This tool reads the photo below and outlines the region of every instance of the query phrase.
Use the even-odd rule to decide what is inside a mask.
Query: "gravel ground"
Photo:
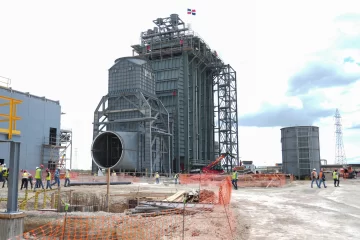
[[[360,239],[359,231],[360,207],[359,203],[360,195],[360,180],[349,179],[345,180],[341,179],[340,186],[335,188],[332,181],[327,181],[328,188],[310,188],[310,181],[297,181],[288,186],[281,188],[240,188],[236,191],[233,191],[232,200],[233,208],[241,218],[244,225],[240,229],[243,233],[243,238],[238,239],[265,239],[269,240],[306,239],[328,239],[332,238],[339,239]]]

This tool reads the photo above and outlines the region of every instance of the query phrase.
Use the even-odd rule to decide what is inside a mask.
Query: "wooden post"
[[[109,200],[110,192],[109,194],[110,180],[110,168],[108,168],[107,177],[107,210],[109,213]]]

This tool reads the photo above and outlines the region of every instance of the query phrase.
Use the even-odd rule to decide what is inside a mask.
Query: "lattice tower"
[[[346,158],[343,141],[342,125],[341,116],[338,109],[337,108],[334,116],[335,124],[335,163],[338,164],[342,165],[346,164]]]

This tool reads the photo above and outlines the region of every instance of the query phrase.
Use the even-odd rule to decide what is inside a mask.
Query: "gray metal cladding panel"
[[[108,93],[112,94],[117,92],[126,90],[139,89],[151,94],[155,94],[155,83],[154,74],[152,73],[151,64],[147,63],[141,65],[135,64],[132,60],[136,61],[140,59],[125,59],[118,60],[114,66],[109,69],[109,74]]]
[[[170,58],[161,60],[157,60],[151,61],[152,67],[152,69],[156,71],[165,69],[169,69],[180,68],[182,65],[182,57],[176,57],[174,58]]]
[[[17,130],[21,130],[21,135],[18,137],[14,136],[14,140],[18,140],[21,142],[20,151],[20,169],[33,169],[41,163],[42,163],[42,154],[41,156],[42,145],[45,138],[49,138],[49,134],[50,128],[56,128],[59,135],[60,130],[60,124],[61,108],[59,104],[52,101],[22,93],[12,92],[9,90],[0,88],[0,96],[5,96],[15,98],[23,101],[23,103],[18,105],[16,114],[22,118],[22,120],[17,121]],[[0,158],[5,155],[5,161],[8,165],[8,152],[0,151]],[[0,134],[0,139],[7,139],[7,135],[3,134]],[[3,113],[2,107],[0,107],[0,112]]]

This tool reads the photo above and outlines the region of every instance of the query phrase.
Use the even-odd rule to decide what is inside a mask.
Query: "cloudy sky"
[[[327,159],[330,163],[334,161],[335,152],[333,115],[338,107],[343,118],[345,152],[349,161],[360,161],[359,145],[360,141],[360,40],[360,1],[301,1],[283,0],[243,1],[239,0],[205,1],[148,1],[142,0],[134,1],[32,1],[0,1],[0,76],[11,78],[14,89],[60,101],[63,113],[62,128],[73,128],[74,135],[75,167],[91,168],[90,148],[92,137],[93,111],[107,89],[107,72],[116,58],[131,55],[130,45],[139,43],[140,32],[153,27],[152,20],[178,13],[222,58],[237,70],[238,84],[239,131],[240,155],[243,160],[254,160],[257,165],[272,165],[276,162],[281,162],[280,127],[312,124],[320,126],[321,158]],[[187,8],[197,9],[197,16],[187,16]]]

